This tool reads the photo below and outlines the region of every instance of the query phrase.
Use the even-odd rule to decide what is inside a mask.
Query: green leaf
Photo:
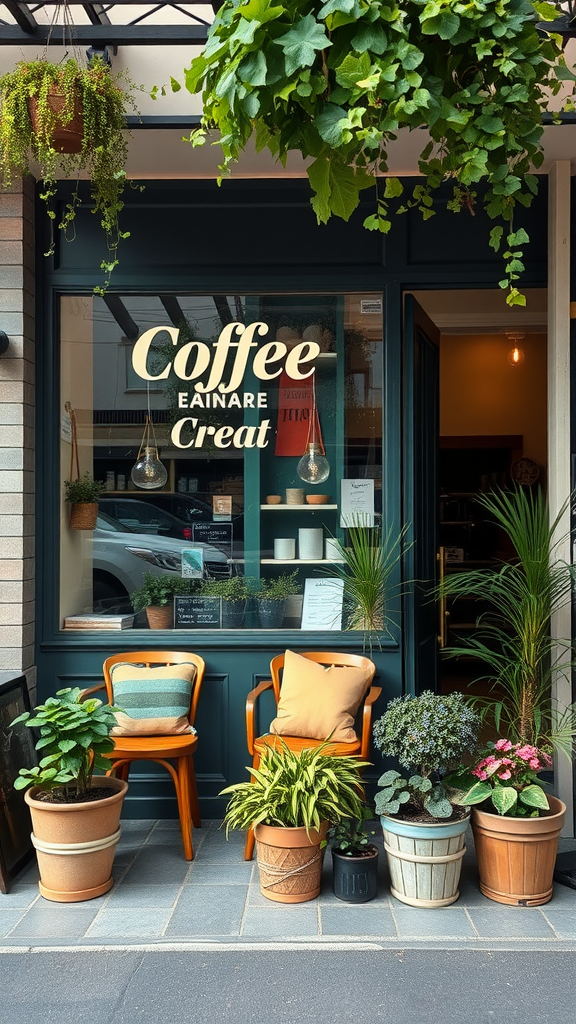
[[[317,16],[320,19],[325,20],[329,15],[338,11],[347,14],[351,13],[355,4],[355,0],[329,0],[319,9]]]
[[[319,157],[308,167],[307,172],[311,186],[315,194],[312,198],[311,203],[319,223],[327,223],[331,215],[330,194],[330,163],[326,154]]]
[[[252,86],[261,86],[265,84],[266,80],[267,66],[265,56],[261,49],[248,55],[246,59],[242,61],[238,68],[238,75],[242,81]]]
[[[242,3],[238,8],[238,12],[242,18],[256,21],[262,24],[275,20],[285,14],[285,9],[281,6],[272,7],[272,0],[248,0],[248,3]]]
[[[315,124],[321,137],[327,144],[333,148],[337,148],[342,141],[343,127],[341,122],[347,120],[347,112],[341,107],[328,103],[321,114],[315,120]]]
[[[546,795],[540,785],[533,784],[523,788],[519,793],[519,800],[528,807],[540,809],[548,810],[549,806]]]
[[[387,177],[384,192],[385,198],[394,198],[403,195],[404,187],[398,178],[394,177]]]
[[[325,49],[332,45],[325,33],[323,26],[319,25],[312,14],[308,14],[295,23],[293,27],[286,33],[278,37],[274,42],[284,50],[286,65],[286,71],[288,75],[292,75],[299,68],[311,66],[314,62],[317,51]]]
[[[436,7],[437,5],[428,4],[424,12],[420,17],[421,26],[421,30],[424,35],[438,35],[441,39],[448,40],[455,36],[460,26],[460,20],[458,16],[449,11],[444,11],[437,15],[430,17],[426,17],[425,13],[428,8]]]
[[[501,786],[496,785],[492,793],[492,802],[497,811],[500,815],[504,815],[516,806],[518,796],[517,792],[513,787]]]
[[[501,244],[503,233],[503,228],[500,226],[495,226],[490,232],[489,241],[489,245],[498,253]]]
[[[479,781],[462,797],[462,804],[466,806],[478,804],[489,798],[492,792],[492,788],[487,782]]]
[[[506,298],[506,303],[511,306],[517,305],[522,306],[526,306],[526,296],[520,292],[516,287],[510,289],[510,291]],[[505,287],[509,286],[507,280],[502,286]]]
[[[370,74],[371,66],[371,62],[368,54],[364,53],[359,57],[348,54],[337,68],[335,69],[336,79],[339,85],[352,89],[356,86],[358,82],[364,80]]]
[[[483,114],[474,121],[474,126],[489,134],[495,134],[505,130],[505,126],[501,118],[491,115]]]

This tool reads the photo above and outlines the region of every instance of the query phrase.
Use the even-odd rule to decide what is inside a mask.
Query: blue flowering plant
[[[476,747],[480,720],[465,697],[459,691],[448,695],[437,695],[428,690],[415,697],[406,696],[393,699],[382,717],[374,723],[373,732],[375,745],[384,756],[395,758],[407,772],[406,776],[392,769],[385,772],[378,781],[379,789],[375,804],[377,813],[401,817],[406,820],[424,821],[462,816],[451,803],[449,790],[444,781],[446,774],[460,766],[463,756],[472,753]]]

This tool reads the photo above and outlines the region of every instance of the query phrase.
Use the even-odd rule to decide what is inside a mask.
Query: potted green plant
[[[252,780],[227,787],[221,795],[230,795],[224,818],[227,831],[231,828],[245,829],[254,828],[256,840],[261,892],[275,902],[298,903],[315,898],[320,892],[323,854],[329,823],[362,816],[362,795],[360,771],[369,764],[349,755],[330,755],[325,752],[326,744],[299,752],[291,751],[280,738],[277,745],[266,749],[257,768],[248,768]]]
[[[334,539],[338,559],[326,572],[344,582],[344,605],[346,629],[362,631],[364,638],[363,646],[371,652],[375,641],[381,647],[380,636],[389,627],[392,599],[399,596],[400,587],[390,581],[406,550],[405,539],[408,527],[404,526],[397,534],[391,527],[383,539],[379,528],[357,524],[348,525],[347,544]]]
[[[549,751],[503,737],[489,743],[481,758],[468,768],[455,773],[446,782],[457,790],[457,799],[463,806],[472,806],[472,826],[482,894],[497,902],[519,906],[536,906],[548,902],[553,894],[553,876],[559,836],[564,823],[566,807],[562,801],[545,793],[538,779],[538,773],[553,766]]]
[[[260,627],[264,629],[272,629],[281,627],[285,616],[288,597],[301,593],[301,588],[297,581],[297,570],[292,573],[282,574],[276,577],[261,580],[256,595],[258,606],[258,619]]]
[[[216,580],[205,580],[202,584],[199,593],[203,596],[219,597],[221,601],[221,620],[222,628],[238,629],[242,627],[245,613],[247,600],[250,594],[249,580],[242,576],[233,576],[229,578]]]
[[[98,510],[98,500],[105,488],[104,483],[93,479],[90,473],[87,471],[76,479],[64,481],[65,501],[70,504],[70,525],[72,529],[83,530],[94,530],[96,526]]]
[[[102,703],[98,698],[83,699],[80,688],[66,688],[30,712],[26,711],[11,723],[23,722],[40,733],[36,746],[41,755],[39,766],[21,769],[13,785],[17,789],[28,789],[24,796],[31,812],[33,828],[32,840],[36,849],[41,877],[40,892],[45,898],[58,902],[74,902],[93,898],[107,892],[113,884],[111,872],[115,849],[120,834],[119,819],[128,784],[120,779],[93,775],[96,770],[107,771],[111,765],[105,755],[115,749],[109,733],[116,723],[115,712],[120,709]]]
[[[504,531],[516,552],[515,560],[476,570],[467,570],[445,576],[440,588],[440,595],[478,599],[493,609],[478,617],[476,631],[444,651],[447,657],[471,657],[484,663],[488,670],[479,678],[488,679],[493,692],[487,698],[474,698],[484,717],[492,717],[497,732],[504,732],[508,739],[540,747],[549,743],[570,755],[576,727],[574,705],[566,709],[555,707],[552,697],[552,674],[568,674],[571,669],[570,642],[553,639],[550,633],[550,617],[570,601],[576,569],[557,556],[558,531],[566,505],[551,522],[547,502],[540,487],[535,493],[517,485],[514,490],[478,494],[477,501]]]
[[[443,779],[447,772],[460,766],[463,756],[475,748],[480,721],[463,695],[457,692],[444,696],[425,691],[418,696],[397,697],[390,702],[384,715],[373,724],[374,744],[384,755],[395,758],[409,774],[405,776],[392,769],[384,773],[377,783],[382,788],[376,795],[375,807],[381,818],[391,882],[391,893],[398,899],[413,906],[434,908],[449,905],[457,899],[462,857],[465,851],[464,837],[470,814],[469,809],[452,803]]]
[[[363,822],[372,814],[365,806],[362,818],[349,818],[343,819],[329,828],[327,836],[331,846],[333,869],[333,892],[338,899],[353,903],[361,903],[370,901],[377,895],[378,879],[378,848],[371,840]]]
[[[190,594],[190,581],[176,575],[162,574],[156,575],[147,571],[143,576],[143,582],[141,587],[131,593],[130,599],[135,612],[145,609],[148,623],[150,629],[169,629],[173,627],[174,619],[174,595]]]
[[[72,58],[56,65],[45,59],[20,61],[15,67],[0,78],[0,185],[9,186],[21,175],[39,167],[43,185],[41,195],[47,205],[49,217],[56,223],[56,215],[53,205],[60,168],[66,176],[77,178],[80,171],[86,171],[90,179],[94,211],[99,218],[106,235],[108,253],[101,266],[105,273],[105,285],[94,290],[101,295],[106,288],[116,262],[119,240],[129,236],[119,228],[118,217],[124,205],[122,197],[126,181],[125,164],[127,159],[126,108],[135,109],[131,83],[123,76],[126,92],[119,88],[119,76],[114,76],[102,58],[96,55],[85,67]],[[74,219],[80,198],[77,188],[71,201],[66,204],[57,227],[66,234]],[[54,240],[48,253],[54,251]]]

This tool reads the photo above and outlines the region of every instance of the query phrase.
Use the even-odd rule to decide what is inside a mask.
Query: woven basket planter
[[[76,902],[91,899],[106,893],[112,887],[113,879],[111,874],[116,845],[120,836],[119,819],[128,784],[118,778],[97,776],[93,778],[92,786],[106,786],[116,791],[112,796],[99,800],[65,804],[49,803],[35,799],[38,789],[34,787],[24,795],[30,809],[33,827],[32,842],[36,850],[41,879],[39,883],[40,894],[45,898],[57,902]]]
[[[82,104],[81,97],[77,94],[74,101],[74,106],[72,119],[65,123],[57,122],[51,141],[53,149],[60,153],[69,154],[80,153],[82,149],[83,135],[84,130]],[[66,100],[64,93],[58,91],[58,86],[54,85],[50,88],[47,97],[47,102],[52,111],[57,118],[65,108]],[[38,135],[38,100],[34,97],[28,97],[28,110],[33,129]]]
[[[90,502],[86,503],[71,504],[70,521],[70,525],[72,529],[79,530],[93,530],[96,528],[98,511],[98,502]]]
[[[394,897],[411,906],[426,908],[436,908],[450,905],[458,899],[462,858],[466,850],[464,838],[470,815],[457,822],[440,822],[432,824],[406,822],[382,814],[381,819],[391,883],[391,892]]]
[[[149,606],[145,609],[150,630],[151,629],[169,629],[173,628],[174,616],[173,605],[166,605],[164,606]]]
[[[472,808],[472,826],[480,880],[480,889],[485,896],[499,903],[518,906],[539,906],[549,901],[553,894],[553,876],[559,836],[563,826],[566,809],[565,803],[554,797],[547,796],[551,813],[535,818],[508,817]]]
[[[272,901],[284,903],[301,903],[315,898],[320,894],[324,848],[320,845],[325,839],[329,823],[323,823],[319,830],[311,829],[308,834],[305,827],[298,828],[257,825],[255,831],[258,864],[260,876],[260,886],[262,894]]]

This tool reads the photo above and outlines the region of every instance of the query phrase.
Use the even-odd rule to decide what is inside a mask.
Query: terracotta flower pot
[[[71,505],[70,520],[70,525],[72,529],[81,530],[93,530],[96,528],[98,511],[98,502],[88,502],[86,503],[76,503]]]
[[[25,793],[25,800],[30,809],[33,827],[32,840],[36,850],[41,879],[39,885],[41,895],[54,902],[75,902],[87,900],[105,894],[113,884],[111,873],[115,850],[120,834],[119,822],[122,805],[128,786],[127,782],[113,777],[93,777],[92,786],[106,786],[116,791],[113,796],[98,800],[67,804],[46,802],[35,799],[39,791],[37,786]]]
[[[283,903],[300,903],[316,898],[320,893],[324,849],[320,845],[325,839],[328,827],[327,821],[319,830],[311,829],[308,834],[306,828],[271,826],[260,824],[255,827],[255,833],[261,892],[270,900]]]
[[[173,604],[162,606],[149,606],[145,609],[150,630],[151,629],[169,629],[173,628],[174,615],[173,610]]]
[[[470,815],[468,814],[463,820],[446,822],[439,819],[436,823],[413,823],[385,815],[381,816],[387,859],[391,882],[391,892],[394,897],[411,906],[426,908],[436,908],[450,905],[458,899],[462,859],[466,850],[464,839]]]
[[[499,903],[520,906],[536,906],[549,902],[553,893],[553,876],[559,836],[564,823],[566,805],[554,796],[548,796],[550,812],[536,818],[520,818],[503,816],[474,808],[472,812],[472,826],[480,879],[480,889],[485,896]]]

